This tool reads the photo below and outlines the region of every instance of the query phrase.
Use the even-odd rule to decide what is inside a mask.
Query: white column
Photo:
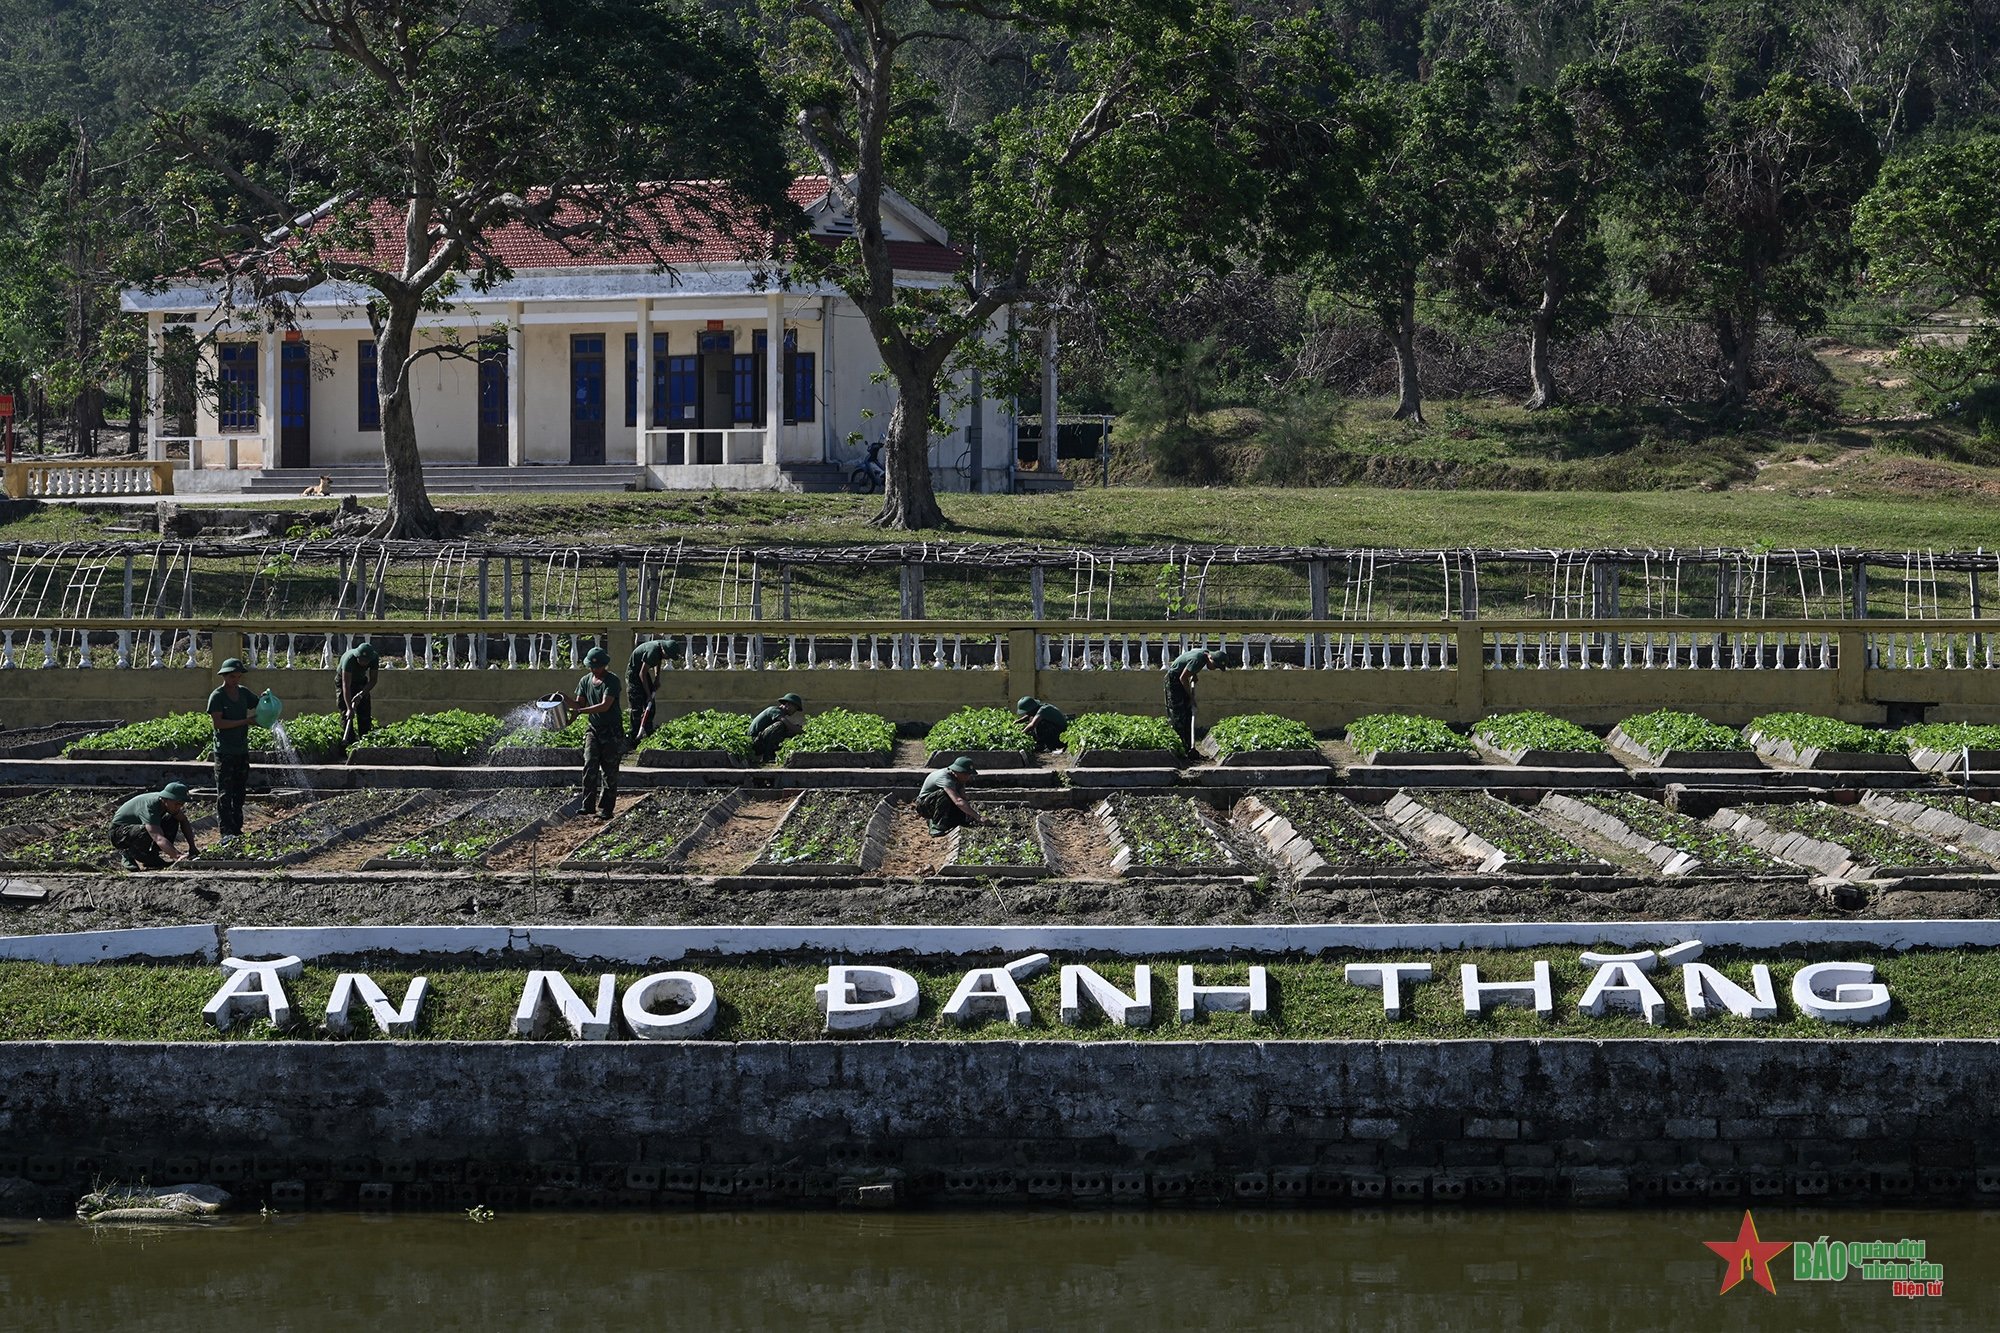
[[[781,294],[771,293],[767,297],[766,427],[762,462],[768,467],[776,467],[778,460],[778,438],[783,418],[783,319]]]
[[[1042,407],[1042,432],[1039,457],[1041,473],[1052,475],[1059,473],[1057,453],[1058,382],[1057,365],[1058,337],[1055,317],[1050,313],[1043,328]]]
[[[510,302],[508,309],[506,365],[508,405],[507,430],[509,467],[525,466],[525,352],[521,302]]]
[[[643,467],[650,463],[647,435],[652,415],[653,363],[650,323],[650,299],[641,297],[637,305],[635,357],[635,462]]]
[[[268,469],[280,466],[278,446],[281,393],[279,382],[280,336],[277,330],[268,328],[261,335],[261,364],[259,392],[260,430],[262,440],[262,467]],[[237,467],[233,448],[230,467]]]
[[[147,420],[147,459],[158,462],[164,458],[163,432],[163,357],[165,352],[164,317],[158,313],[148,315]]]

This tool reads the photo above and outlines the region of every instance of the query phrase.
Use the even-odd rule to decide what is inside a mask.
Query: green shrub
[[[1033,751],[1034,737],[1018,725],[1017,715],[1010,710],[995,708],[965,708],[947,717],[932,727],[925,737],[926,750],[933,753],[949,750]]]
[[[87,755],[92,751],[115,750],[184,750],[195,753],[214,738],[213,722],[207,712],[185,712],[126,725],[71,741],[62,752],[66,755]]]
[[[1454,732],[1447,724],[1437,719],[1405,714],[1374,714],[1355,719],[1346,729],[1346,738],[1357,752],[1367,755],[1384,752],[1472,752],[1473,748],[1468,740]]]
[[[1687,712],[1671,710],[1659,710],[1624,719],[1619,725],[1622,732],[1634,742],[1653,754],[1675,751],[1742,751],[1750,747],[1737,731]]]
[[[1888,753],[1900,748],[1889,734],[1834,719],[1796,712],[1769,714],[1753,719],[1745,729],[1745,736],[1761,735],[1772,740],[1788,740],[1798,749],[1814,748],[1840,753]]]
[[[341,717],[336,713],[318,713],[283,719],[281,723],[286,735],[301,762],[315,762],[332,757],[336,753],[342,729]],[[253,725],[249,730],[248,747],[253,754],[275,756],[278,747],[272,730]],[[199,757],[208,760],[214,756],[215,745],[212,739]]]
[[[1072,719],[1062,736],[1063,747],[1072,755],[1085,750],[1162,750],[1178,752],[1185,748],[1184,741],[1164,719],[1146,715],[1103,713],[1087,713]]]
[[[1316,751],[1317,743],[1310,729],[1290,719],[1267,713],[1234,716],[1222,719],[1209,729],[1208,737],[1219,759],[1237,753],[1260,751]]]
[[[1907,726],[1891,734],[1891,742],[1899,750],[1908,752],[1923,749],[1950,751],[1962,749],[2000,749],[2000,726],[1959,723],[1934,723]]]
[[[518,727],[506,732],[493,741],[490,750],[495,753],[509,751],[548,748],[581,748],[591,720],[587,717],[578,716],[558,730],[536,727]]]
[[[1510,751],[1530,749],[1570,753],[1598,753],[1604,748],[1599,737],[1578,725],[1537,710],[1526,710],[1489,716],[1474,726],[1474,733],[1495,749]]]
[[[894,751],[895,727],[883,717],[835,708],[819,713],[808,720],[799,734],[785,741],[779,748],[776,756],[779,762],[797,753],[828,753],[889,754]]]
[[[637,750],[690,751],[723,751],[740,758],[748,758],[751,752],[750,716],[713,710],[704,710],[669,720],[661,725],[640,743]]]
[[[380,748],[432,748],[444,756],[462,759],[484,746],[504,725],[500,718],[487,714],[454,709],[437,713],[423,714],[379,727],[355,742],[353,750]]]

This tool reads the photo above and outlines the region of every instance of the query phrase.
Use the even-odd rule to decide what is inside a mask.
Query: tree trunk
[[[1725,312],[1717,315],[1715,323],[1719,349],[1725,365],[1724,402],[1734,404],[1746,403],[1754,384],[1754,367],[1758,327],[1757,311]]]
[[[900,372],[891,367],[899,392],[889,425],[886,450],[885,491],[881,509],[871,522],[874,526],[906,530],[938,529],[947,525],[936,498],[929,456],[929,427],[937,392],[934,379],[916,371]]]
[[[388,301],[388,313],[378,333],[378,388],[389,507],[383,520],[369,533],[373,537],[395,539],[437,539],[441,527],[427,494],[417,440],[410,372],[415,330],[419,308],[417,300]]]
[[[1391,330],[1397,359],[1399,403],[1393,418],[1423,424],[1419,368],[1415,349],[1416,321],[1413,284],[1405,284],[1396,320]]]
[[[1543,299],[1531,317],[1528,350],[1528,364],[1531,392],[1524,405],[1527,410],[1539,410],[1555,406],[1560,401],[1552,366],[1552,353],[1555,325],[1561,294],[1554,273],[1545,275]]]
[[[147,377],[145,364],[143,359],[128,366],[128,413],[127,432],[128,452],[136,455],[142,453],[142,421],[152,405],[146,401]]]

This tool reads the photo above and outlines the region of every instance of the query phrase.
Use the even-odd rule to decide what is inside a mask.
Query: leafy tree
[[[216,105],[175,116],[162,127],[192,166],[177,193],[227,273],[247,283],[273,320],[286,321],[297,296],[332,281],[362,289],[378,345],[379,393],[390,507],[375,536],[436,537],[440,529],[423,482],[411,397],[411,367],[425,355],[464,353],[455,343],[417,344],[414,330],[423,311],[446,308],[463,287],[482,289],[508,275],[492,239],[503,226],[525,226],[582,255],[643,251],[663,264],[678,242],[709,228],[733,232],[745,253],[770,255],[789,183],[772,101],[751,53],[704,13],[662,0],[279,0],[281,11],[309,35],[299,44],[267,50],[270,74],[282,94],[242,122]]]
[[[1781,73],[1761,92],[1713,111],[1706,138],[1700,194],[1685,201],[1666,200],[1638,220],[1657,254],[1645,280],[1654,295],[1705,318],[1714,329],[1724,368],[1724,400],[1741,403],[1754,387],[1755,359],[1763,320],[1806,334],[1825,324],[1828,304],[1849,280],[1857,256],[1850,233],[1853,210],[1875,176],[1879,160],[1873,140],[1853,110],[1823,88]]]
[[[1421,84],[1376,77],[1357,88],[1360,127],[1371,149],[1351,200],[1327,200],[1324,206],[1344,210],[1353,229],[1322,254],[1328,285],[1377,321],[1393,342],[1398,370],[1397,420],[1423,421],[1421,386],[1415,347],[1418,295],[1427,278],[1441,269],[1464,237],[1491,230],[1501,162],[1490,87],[1499,67],[1489,55],[1480,52],[1463,60],[1439,60]]]
[[[1504,177],[1492,228],[1464,232],[1454,264],[1457,287],[1475,301],[1528,325],[1529,410],[1552,406],[1560,400],[1551,358],[1555,341],[1596,328],[1608,318],[1611,270],[1602,236],[1605,210],[1622,201],[1650,210],[1660,198],[1687,193],[1700,142],[1701,118],[1698,87],[1688,75],[1656,59],[1623,63],[1586,61],[1566,67],[1551,86],[1523,88],[1506,124]]]
[[[943,0],[898,7],[876,0],[787,0],[776,7],[769,38],[790,74],[800,137],[828,179],[832,201],[855,222],[853,237],[806,267],[840,286],[864,314],[897,396],[888,431],[887,483],[877,525],[914,530],[943,526],[929,465],[929,437],[940,417],[941,381],[956,366],[995,361],[986,333],[996,312],[1023,303],[1058,304],[1134,252],[1173,250],[1200,257],[1217,254],[1261,199],[1243,139],[1242,80],[1249,25],[1219,4],[1163,0],[1033,0],[1004,10]],[[976,125],[941,123],[931,87],[912,70],[913,51],[969,40],[955,16],[966,9],[1062,46],[1031,61],[1032,96]],[[881,216],[898,164],[912,162],[914,145],[942,143],[961,155],[963,191],[934,205],[976,251],[944,287],[900,285]]]

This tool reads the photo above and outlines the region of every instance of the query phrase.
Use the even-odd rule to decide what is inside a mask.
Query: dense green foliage
[[[1238,753],[1260,751],[1317,751],[1317,742],[1310,729],[1299,723],[1273,714],[1247,714],[1224,718],[1209,729],[1208,737],[1218,759]]]
[[[1178,753],[1185,748],[1185,742],[1164,719],[1145,715],[1100,713],[1086,713],[1072,718],[1062,737],[1064,747],[1072,756],[1088,750],[1158,750]]]
[[[442,757],[462,760],[485,745],[503,726],[502,720],[489,714],[453,709],[431,714],[419,714],[401,721],[379,726],[353,744],[351,752],[382,748],[428,748],[437,750]]]
[[[1921,749],[1951,751],[1968,748],[1989,750],[2000,749],[2000,726],[1960,723],[1933,723],[1907,726],[1893,733],[1889,741],[1898,749],[1909,752]]]
[[[1709,721],[1694,714],[1675,710],[1658,710],[1624,719],[1618,726],[1624,735],[1656,757],[1674,751],[1705,752],[1734,752],[1750,748],[1739,731]]]
[[[883,717],[833,707],[809,717],[799,733],[785,741],[776,752],[780,763],[793,754],[840,752],[873,755],[888,755],[894,751],[895,726]]]
[[[519,727],[506,731],[491,742],[490,749],[497,757],[511,750],[540,749],[564,749],[579,748],[583,745],[590,721],[589,717],[580,716],[573,719],[559,730],[533,726]]]
[[[1369,759],[1380,753],[1472,752],[1472,744],[1442,721],[1421,716],[1398,714],[1371,714],[1356,719],[1346,727],[1346,738],[1357,754]]]
[[[1544,750],[1568,753],[1600,753],[1604,747],[1601,739],[1579,725],[1537,710],[1525,710],[1507,714],[1490,715],[1477,723],[1473,731],[1489,745],[1503,751]]]
[[[925,736],[926,751],[933,754],[945,751],[975,751],[979,750],[1033,752],[1034,737],[1019,726],[1016,714],[1010,710],[995,708],[964,708],[936,723]]]
[[[1891,734],[1834,719],[1796,712],[1765,714],[1752,720],[1744,730],[1744,735],[1753,740],[1760,736],[1773,740],[1790,741],[1796,749],[1815,748],[1838,753],[1889,753],[1900,748]]]
[[[145,750],[180,751],[192,757],[214,738],[214,724],[207,712],[186,712],[130,724],[68,742],[63,753],[67,756],[87,757],[92,751],[113,750]]]
[[[703,710],[672,719],[662,724],[638,746],[638,750],[695,751],[720,751],[746,760],[751,754],[750,719],[747,715],[710,710]]]

